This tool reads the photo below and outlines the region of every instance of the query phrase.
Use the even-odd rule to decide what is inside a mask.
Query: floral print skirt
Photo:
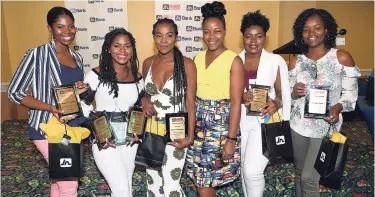
[[[240,132],[237,133],[237,142],[235,146],[235,152],[233,157],[228,160],[223,160],[222,158],[224,151],[224,145],[226,141],[226,137],[228,136],[229,124],[230,101],[228,99],[222,100],[205,100],[197,97],[196,104],[196,116],[197,120],[196,123],[196,129],[194,141],[187,151],[186,161],[187,175],[193,179],[196,186],[203,188],[220,186],[234,181],[240,174],[240,155],[241,139]]]

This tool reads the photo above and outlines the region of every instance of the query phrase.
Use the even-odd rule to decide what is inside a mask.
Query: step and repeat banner
[[[202,29],[202,24],[201,7],[206,3],[211,1],[174,1],[176,2],[168,1],[155,1],[155,22],[157,19],[166,18],[173,19],[177,25],[179,34],[177,38],[178,40],[177,45],[181,51],[183,55],[193,59],[199,51],[203,51],[203,42],[200,40],[203,34]]]
[[[99,65],[99,57],[101,52],[101,48],[104,40],[104,36],[110,31],[116,28],[123,28],[128,29],[127,1],[93,0],[87,0],[85,1],[65,1],[65,7],[71,11],[75,18],[75,24],[77,28],[77,32],[73,48],[83,56],[84,62],[84,71],[86,72]]]

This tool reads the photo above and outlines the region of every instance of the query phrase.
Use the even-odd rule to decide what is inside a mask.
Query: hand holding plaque
[[[133,134],[136,134],[138,136],[143,136],[145,130],[146,122],[146,118],[141,108],[135,108],[135,107],[130,110],[129,111],[129,119],[128,117],[129,122],[128,123],[127,134],[129,137],[133,137]]]
[[[59,86],[53,87],[54,96],[56,104],[58,109],[63,110],[63,113],[60,113],[59,116],[60,120],[65,121],[67,121],[73,119],[78,116],[82,116],[82,110],[79,101],[79,97],[77,93],[77,91],[74,85],[62,85],[64,86]]]
[[[100,149],[102,149],[105,145],[107,140],[110,142],[114,141],[115,139],[112,128],[108,120],[108,118],[105,112],[93,112],[90,114],[89,121],[95,137],[98,143],[99,150]]]
[[[312,118],[321,119],[327,117],[329,112],[328,106],[329,102],[329,87],[321,86],[311,86],[306,95],[305,100],[305,104],[304,117],[307,118]]]
[[[268,95],[270,87],[271,86],[265,86],[261,85],[251,84],[251,89],[248,91],[252,91],[253,97],[253,99],[247,109],[246,114],[248,116],[259,116],[261,115],[260,108],[262,108],[268,101]]]
[[[188,128],[188,118],[187,113],[183,112],[179,112],[181,113],[168,113],[165,118],[166,120],[166,127],[167,131],[168,141],[172,142],[176,139],[181,139],[186,137],[187,136]]]

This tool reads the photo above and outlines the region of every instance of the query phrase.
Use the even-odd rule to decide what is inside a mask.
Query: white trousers
[[[242,182],[243,187],[245,196],[250,197],[262,197],[264,192],[265,186],[264,171],[268,163],[268,159],[264,156],[263,157],[262,149],[261,128],[260,123],[262,123],[264,119],[259,118],[259,123],[256,117],[246,116],[246,114],[242,112],[241,117],[241,134],[242,138],[241,143],[241,152],[242,166],[241,170]]]
[[[135,160],[138,144],[134,144],[132,147],[124,145],[118,146],[115,148],[110,147],[106,149],[100,151],[95,143],[92,146],[93,155],[97,166],[100,171],[103,175],[107,182],[111,190],[111,197],[132,197],[132,178],[135,166]]]

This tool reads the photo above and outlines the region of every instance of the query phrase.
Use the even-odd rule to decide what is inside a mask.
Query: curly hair
[[[255,11],[257,12],[249,12],[243,16],[241,23],[240,31],[244,34],[247,28],[251,27],[252,26],[260,26],[263,30],[265,34],[269,30],[270,26],[270,23],[268,18],[260,13],[260,10]]]
[[[224,16],[227,12],[223,3],[221,2],[215,1],[211,3],[207,3],[201,7],[201,11],[203,19],[202,24],[203,25],[207,19],[212,18],[216,18],[220,20],[223,24],[224,25],[224,29],[226,28],[226,24]]]
[[[184,59],[183,55],[179,49],[175,46],[174,45],[173,52],[174,66],[173,77],[174,89],[173,96],[178,100],[176,100],[178,104],[184,105],[186,97],[185,97],[187,85],[186,72],[185,73]],[[171,19],[165,18],[163,19],[159,19],[153,26],[152,34],[155,36],[155,31],[158,25],[161,24],[167,24],[172,25],[172,27],[176,36],[178,35],[178,30],[177,26],[173,20]],[[181,106],[181,110],[185,107]]]
[[[323,9],[310,8],[302,12],[297,18],[293,26],[293,32],[294,40],[295,44],[299,50],[303,53],[307,53],[308,47],[304,42],[302,34],[303,34],[303,29],[307,20],[311,17],[314,16],[319,16],[322,20],[324,22],[324,26],[327,31],[327,33],[324,38],[324,43],[325,45],[328,49],[333,48],[336,46],[335,39],[336,41],[337,32],[337,28],[338,26],[333,16],[327,11]]]
[[[110,53],[110,48],[115,38],[119,35],[127,35],[129,38],[131,43],[133,54],[130,60],[130,69],[135,81],[138,83],[138,75],[139,63],[137,55],[136,47],[136,43],[134,38],[132,34],[123,28],[119,28],[109,32],[105,35],[105,39],[102,46],[102,50],[99,61],[100,65],[99,64],[100,70],[99,85],[102,83],[108,85],[110,88],[109,94],[115,93],[113,98],[118,97],[118,92],[119,88],[118,87],[116,73],[113,67],[112,56]]]

